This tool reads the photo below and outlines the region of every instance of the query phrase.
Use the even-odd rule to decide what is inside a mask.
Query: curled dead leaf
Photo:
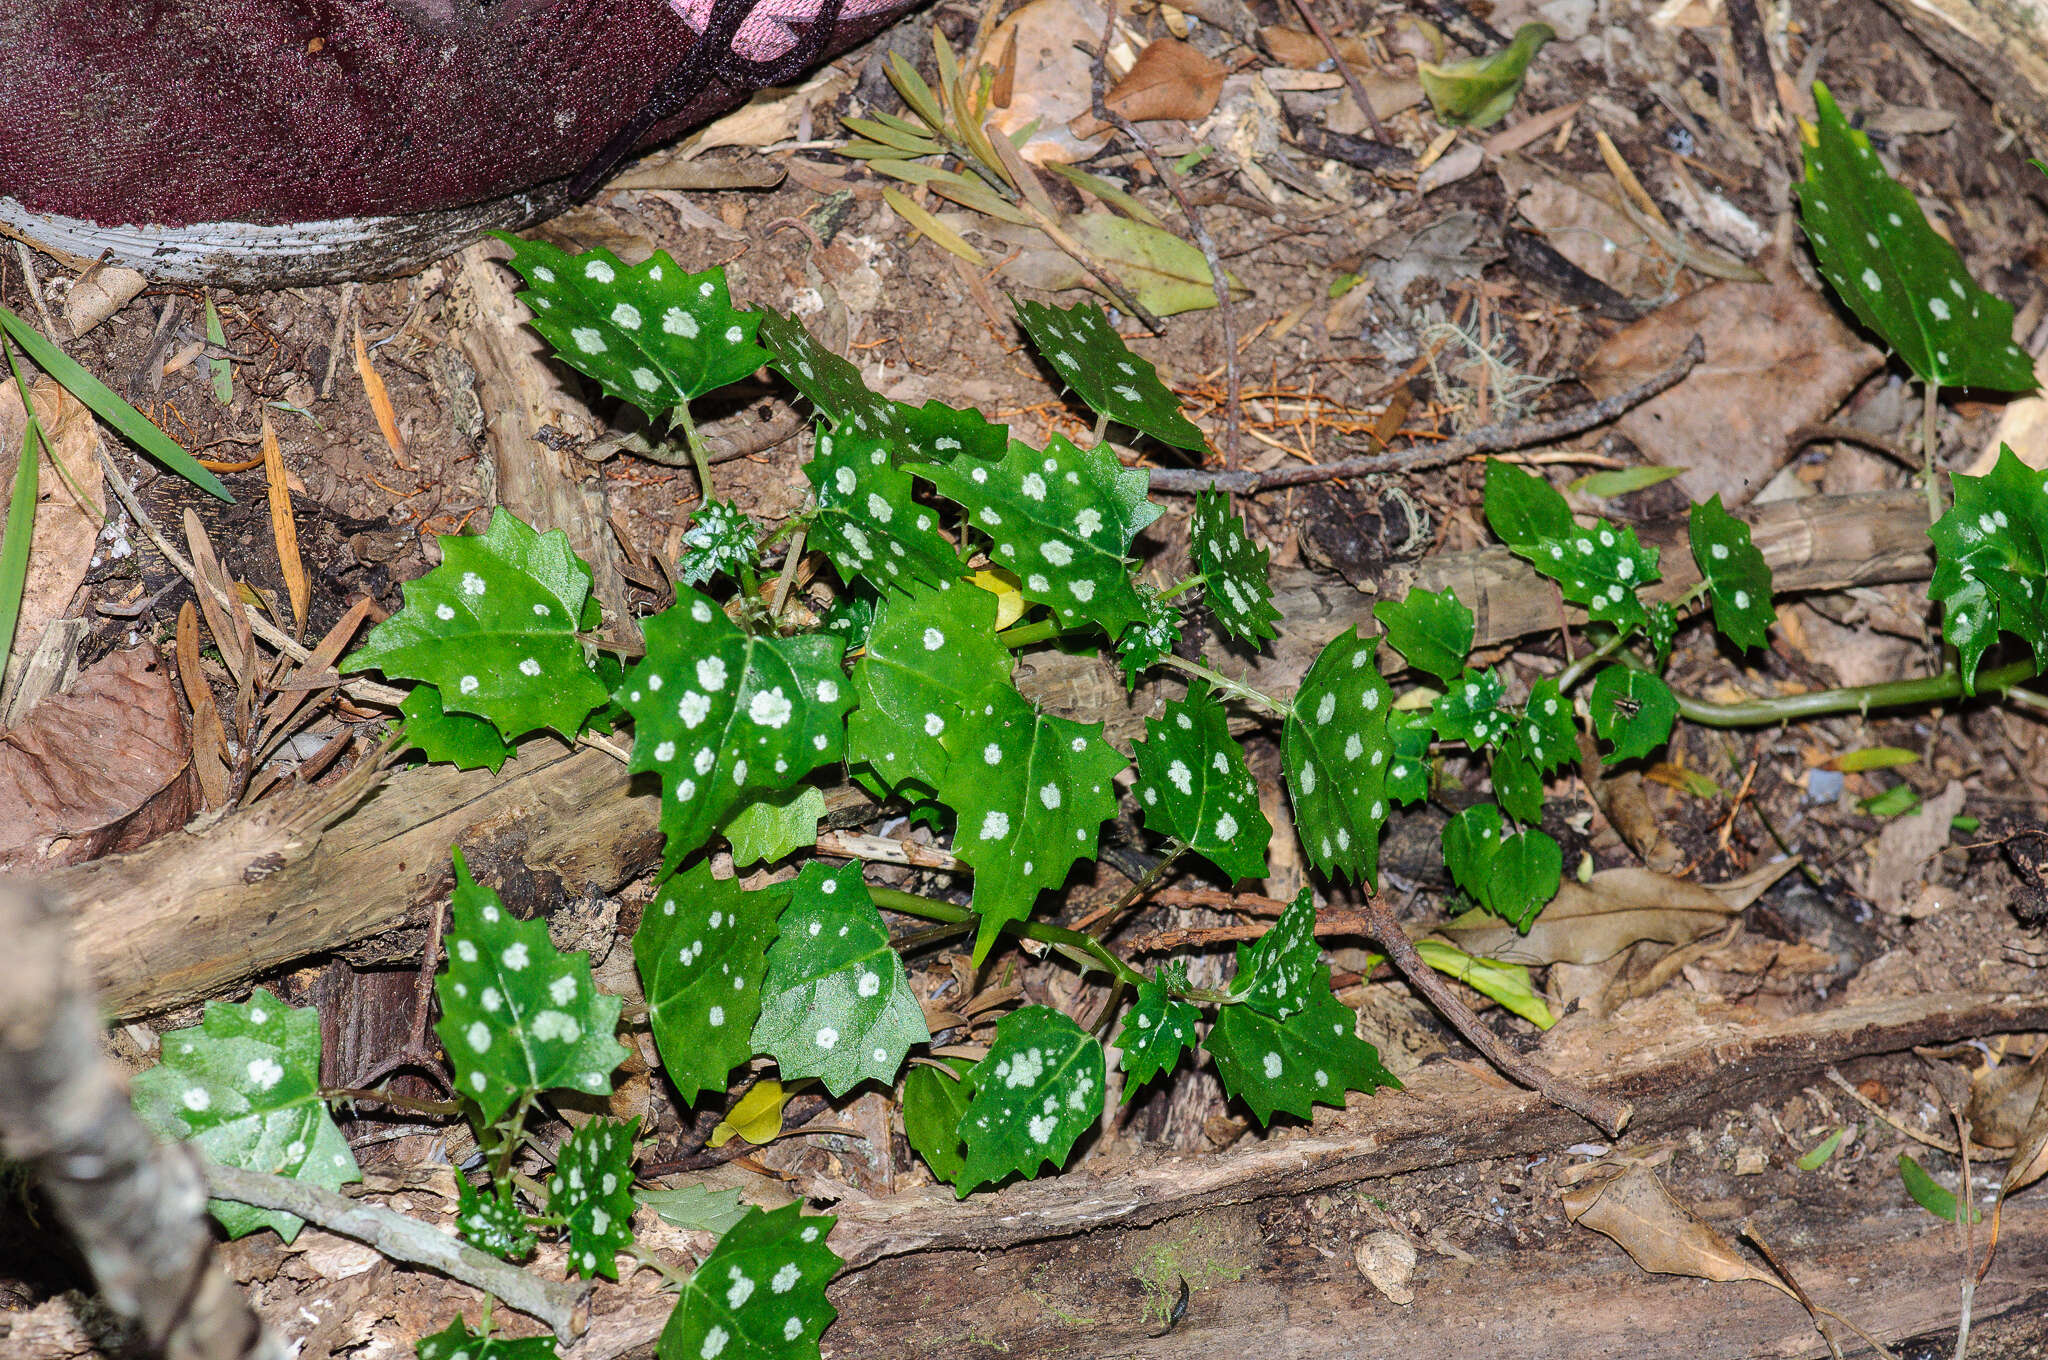
[[[1130,71],[1104,96],[1106,105],[1134,123],[1166,119],[1199,120],[1213,110],[1223,87],[1225,68],[1187,43],[1166,37],[1152,42],[1140,52]],[[1071,122],[1069,130],[1082,139],[1098,136],[1109,127],[1090,112],[1085,112]]]
[[[1568,1220],[1612,1238],[1643,1270],[1722,1282],[1751,1281],[1768,1285],[1792,1298],[1797,1296],[1773,1275],[1744,1257],[1731,1241],[1671,1197],[1661,1181],[1646,1166],[1632,1165],[1605,1179],[1588,1180],[1560,1195]]]
[[[46,379],[32,385],[30,394],[48,442],[48,454],[63,467],[65,476],[54,475],[45,461],[38,483],[36,516],[31,539],[32,551],[8,670],[11,676],[35,649],[45,626],[65,613],[92,563],[104,517],[103,473],[96,457],[98,434],[90,410],[56,383]],[[0,476],[10,486],[26,426],[26,414],[13,381],[0,384],[0,450],[9,455],[0,461]]]
[[[1682,946],[1720,929],[1744,908],[1742,902],[1732,903],[1702,886],[1643,869],[1623,868],[1600,872],[1584,885],[1568,880],[1525,937],[1496,917],[1471,911],[1446,924],[1440,932],[1468,953],[1523,964],[1596,964],[1643,940]]]

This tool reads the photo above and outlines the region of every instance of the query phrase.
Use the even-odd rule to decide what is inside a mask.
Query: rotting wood
[[[114,1015],[128,1018],[204,999],[308,955],[340,949],[419,920],[450,891],[449,846],[461,843],[480,875],[517,878],[531,910],[614,891],[657,861],[659,848],[652,783],[632,780],[611,754],[532,741],[497,775],[433,766],[399,772],[352,812],[329,793],[291,793],[197,829],[171,834],[133,854],[114,856],[52,874],[48,886],[75,922],[79,948]],[[1556,626],[1556,592],[1500,549],[1389,566],[1372,592],[1302,570],[1275,570],[1276,599],[1290,626],[1249,668],[1249,682],[1282,694],[1292,689],[1329,637],[1349,626],[1371,627],[1372,604],[1414,588],[1453,589],[1474,609],[1481,648]],[[1929,570],[1923,501],[1905,492],[1771,504],[1749,513],[1756,541],[1784,591],[1815,591],[1924,577]],[[1024,696],[1060,714],[1106,721],[1110,739],[1127,743],[1174,690],[1163,681],[1127,693],[1117,670],[1094,659],[1043,648],[1024,657],[1017,680]],[[1679,519],[1641,526],[1642,539],[1661,547],[1668,577],[1645,594],[1673,598],[1696,579]],[[367,957],[388,961],[404,957],[401,945],[386,945]]]

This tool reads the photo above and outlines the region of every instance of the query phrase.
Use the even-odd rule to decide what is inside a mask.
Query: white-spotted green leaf
[[[1389,770],[1386,786],[1386,797],[1391,804],[1406,806],[1420,801],[1428,796],[1431,782],[1431,766],[1429,753],[1433,730],[1433,715],[1427,711],[1397,710],[1389,715],[1388,727],[1392,750],[1388,763]]]
[[[751,1207],[741,1203],[739,1187],[720,1190],[710,1189],[700,1181],[665,1189],[641,1189],[634,1192],[636,1201],[653,1209],[664,1222],[679,1228],[723,1234],[728,1231],[746,1216]]]
[[[1147,740],[1134,746],[1134,756],[1140,777],[1135,794],[1147,829],[1202,854],[1233,880],[1264,876],[1271,825],[1259,807],[1257,786],[1238,743],[1230,736],[1223,707],[1211,697],[1207,683],[1197,680],[1183,699],[1167,704],[1160,717],[1146,720]]]
[[[964,705],[960,721],[942,735],[949,762],[937,788],[938,800],[957,814],[954,854],[976,870],[971,906],[981,917],[973,956],[977,964],[986,957],[1005,924],[1027,917],[1040,891],[1061,886],[1076,859],[1094,857],[1100,824],[1117,815],[1115,778],[1127,762],[1102,739],[1102,723],[1084,724],[1038,712],[1006,683],[991,687]]]
[[[843,580],[863,579],[878,587],[905,587],[913,581],[936,585],[965,575],[957,550],[938,529],[935,512],[915,500],[910,474],[897,468],[888,456],[888,445],[877,436],[819,433],[815,454],[804,470],[812,485],[817,508],[810,522],[811,544],[827,553]]]
[[[634,1210],[632,1161],[637,1123],[598,1117],[573,1132],[558,1152],[555,1172],[548,1185],[550,1215],[563,1220],[568,1236],[567,1263],[570,1274],[587,1279],[599,1276],[617,1280],[616,1253],[632,1246],[634,1237],[631,1220]]]
[[[1047,1162],[1062,1166],[1078,1137],[1100,1117],[1105,1086],[1106,1058],[1100,1041],[1066,1015],[1045,1005],[1030,1005],[1000,1018],[990,1050],[971,1072],[972,1096],[957,1128],[967,1152],[955,1188],[961,1199],[976,1187],[1015,1173],[1033,1179]]]
[[[1627,630],[1646,622],[1645,607],[1636,593],[1643,586],[1660,579],[1658,550],[1641,545],[1633,528],[1614,525],[1603,519],[1559,537],[1542,539],[1531,547],[1512,547],[1541,574],[1556,582],[1565,601],[1586,607],[1590,618]]]
[[[929,796],[938,786],[950,758],[943,737],[961,722],[965,701],[1009,680],[1011,655],[994,637],[998,598],[983,589],[945,583],[937,588],[920,587],[887,596],[877,607],[864,655],[855,665],[851,680],[859,703],[848,719],[846,761],[869,771],[887,787],[914,796]]]
[[[1489,770],[1495,801],[1517,822],[1534,823],[1541,821],[1544,790],[1542,776],[1527,752],[1518,732],[1509,730],[1491,751]]]
[[[416,749],[429,761],[451,763],[464,770],[486,768],[495,774],[515,750],[486,719],[469,714],[444,712],[438,689],[430,684],[415,684],[399,706],[403,721],[399,750]]]
[[[1133,1004],[1125,1016],[1116,1041],[1120,1052],[1120,1067],[1125,1075],[1123,1102],[1128,1103],[1145,1083],[1173,1069],[1184,1052],[1197,1047],[1197,1022],[1201,1014],[1195,1006],[1171,995],[1162,983],[1155,981],[1139,985]]]
[[[560,530],[538,533],[501,507],[482,536],[439,535],[442,564],[403,586],[404,607],[373,628],[363,646],[342,662],[343,671],[377,669],[390,678],[423,681],[438,688],[443,710],[484,717],[508,740],[545,727],[572,739],[607,695],[575,634],[598,623],[598,607],[590,595],[591,573]]]
[[[663,784],[661,827],[667,838],[662,867],[672,869],[734,811],[762,793],[791,788],[813,769],[840,759],[851,696],[839,663],[844,644],[837,638],[814,633],[786,639],[746,634],[709,599],[687,588],[678,588],[676,605],[644,621],[646,655],[627,673],[617,698],[635,720],[635,742],[629,770],[658,772]]]
[[[1692,555],[1707,586],[1718,631],[1742,649],[1763,648],[1768,630],[1775,619],[1770,568],[1753,544],[1749,526],[1723,509],[1718,493],[1707,502],[1692,505],[1689,520],[1689,539]]]
[[[208,1160],[223,1165],[287,1177],[332,1190],[361,1177],[349,1147],[320,1099],[320,1020],[315,1008],[291,1008],[260,987],[246,1003],[207,1002],[200,1026],[164,1033],[160,1063],[134,1077],[130,1093],[138,1116],[161,1136],[194,1144]],[[289,1244],[302,1222],[288,1213],[214,1199],[208,1208],[233,1238],[270,1227]]]
[[[1656,601],[1647,608],[1643,631],[1645,640],[1650,644],[1654,660],[1653,665],[1660,672],[1668,661],[1680,622],[1675,604],[1669,601]]]
[[[1150,586],[1140,582],[1137,588],[1144,614],[1140,620],[1129,625],[1118,640],[1118,660],[1128,688],[1134,688],[1143,673],[1173,651],[1182,637],[1182,615],[1170,602],[1162,600]]]
[[[695,511],[690,527],[683,533],[677,576],[685,585],[698,586],[721,574],[738,578],[743,571],[754,568],[759,556],[759,532],[755,522],[730,501],[707,500]]]
[[[991,560],[1017,575],[1025,598],[1050,606],[1065,628],[1092,621],[1113,639],[1147,614],[1130,576],[1129,552],[1135,536],[1158,517],[1162,509],[1147,498],[1148,479],[1143,471],[1123,468],[1104,446],[1083,450],[1056,434],[1042,451],[1014,441],[1000,463],[965,460],[943,465],[922,465],[915,469],[945,496],[969,510],[969,523],[993,540]]]
[[[769,350],[771,364],[837,429],[850,434],[888,436],[895,431],[896,421],[891,402],[869,389],[856,366],[819,343],[798,320],[765,307],[762,311],[758,339]]]
[[[446,938],[447,966],[434,983],[442,1015],[435,1028],[452,1067],[457,1094],[476,1103],[485,1124],[494,1123],[516,1104],[543,1092],[562,1088],[600,1097],[611,1091],[610,1074],[628,1054],[614,1036],[622,1001],[595,989],[587,952],[563,953],[551,943],[544,920],[522,921],[507,912],[495,892],[472,881],[459,850],[454,856],[457,879]]]
[[[837,1314],[824,1293],[843,1261],[824,1244],[836,1220],[830,1215],[805,1215],[799,1202],[772,1211],[754,1208],[726,1234],[682,1287],[676,1306],[655,1345],[657,1360],[817,1360],[819,1337]]]
[[[920,1006],[862,878],[862,865],[855,860],[832,870],[817,862],[807,864],[794,882],[790,904],[783,912],[778,940],[770,947],[759,1020],[753,1032],[754,1048],[777,1059],[783,1081],[816,1076],[835,1098],[865,1079],[891,1084],[909,1048],[931,1038]]]
[[[1066,309],[1018,298],[1017,314],[1033,345],[1066,384],[1093,410],[1118,424],[1143,432],[1173,447],[1197,451],[1205,447],[1204,434],[1182,414],[1179,401],[1159,378],[1154,365],[1131,352],[1097,304],[1081,303]]]
[[[1543,906],[1556,895],[1561,883],[1561,847],[1544,832],[1530,827],[1510,834],[1498,807],[1488,802],[1467,808],[1449,820],[1442,835],[1443,855],[1455,881],[1484,908],[1526,933]]]
[[[1354,627],[1329,642],[1312,665],[1289,708],[1283,730],[1283,760],[1299,835],[1310,862],[1322,874],[1371,884],[1376,876],[1379,835],[1387,813],[1385,782],[1392,750],[1389,722],[1392,693],[1372,662],[1377,640],[1359,637]]]
[[[1475,751],[1493,745],[1510,730],[1515,716],[1504,707],[1505,687],[1495,670],[1467,670],[1448,686],[1432,708],[1438,735],[1448,740],[1461,740]]]
[[[441,1331],[418,1339],[415,1350],[418,1360],[556,1360],[559,1354],[551,1335],[516,1339],[473,1332],[459,1317]]]
[[[970,408],[955,408],[933,398],[917,408],[894,400],[889,404],[893,425],[891,439],[898,462],[949,462],[962,457],[987,461],[1000,460],[1009,444],[1008,427],[990,422],[980,411]]]
[[[973,1065],[963,1058],[942,1058],[943,1068],[923,1063],[914,1065],[903,1080],[901,1106],[906,1139],[939,1179],[949,1182],[956,1180],[965,1164],[965,1153],[958,1127],[975,1088],[968,1077]]]
[[[1921,379],[1948,387],[1980,387],[2003,391],[2030,391],[2036,386],[2032,362],[2013,340],[2014,308],[1972,282],[1956,248],[1930,226],[1913,194],[1884,170],[1865,133],[1850,126],[1824,83],[1813,85],[1819,125],[1802,127],[1805,177],[1797,186],[1801,222],[1824,275],[1857,318],[1884,340]]]
[[[2028,643],[2038,663],[2048,666],[2048,476],[2029,468],[2003,444],[1996,462],[1987,476],[1953,476],[1954,506],[1928,530],[1936,548],[1937,564],[1928,594],[1943,607],[1943,637],[1956,648],[1967,692],[1974,692],[1974,679],[1983,654],[2004,630]]]
[[[1570,703],[1562,695],[1556,677],[1546,677],[1533,684],[1517,733],[1522,749],[1541,774],[1574,763],[1580,756]]]
[[[1462,673],[1474,638],[1475,618],[1471,611],[1450,591],[1436,592],[1418,588],[1410,590],[1403,599],[1384,601],[1374,606],[1374,616],[1385,630],[1385,641],[1399,651],[1410,667],[1451,683]]]
[[[520,296],[533,312],[532,324],[564,362],[596,379],[606,392],[653,415],[745,378],[767,362],[769,354],[754,342],[759,315],[733,308],[723,267],[689,275],[663,250],[634,267],[601,247],[574,256],[546,242],[498,234],[515,248],[509,264],[529,286]]]
[[[494,1183],[484,1190],[473,1188],[466,1176],[457,1175],[458,1202],[457,1227],[459,1237],[465,1242],[501,1259],[517,1263],[529,1258],[537,1246],[537,1239],[527,1215],[518,1205],[514,1188],[509,1181]]]
[[[1326,975],[1318,972],[1322,952],[1314,937],[1315,912],[1311,890],[1304,886],[1260,939],[1238,947],[1238,973],[1231,986],[1232,993],[1283,1021],[1304,1008],[1313,999],[1315,984]]]
[[[1272,603],[1272,591],[1267,571],[1269,550],[1254,543],[1242,516],[1234,511],[1228,494],[1212,487],[1198,494],[1189,529],[1189,541],[1198,571],[1204,578],[1205,599],[1220,628],[1231,638],[1254,646],[1277,635],[1273,625],[1281,616]]]
[[[812,783],[762,796],[735,812],[721,829],[730,846],[734,864],[740,867],[782,859],[800,849],[816,845],[818,824],[827,812],[823,791]]]
[[[1651,673],[1622,665],[1609,665],[1596,674],[1588,696],[1588,705],[1596,732],[1614,747],[1602,759],[1609,764],[1646,756],[1664,743],[1669,737],[1677,712],[1676,700],[1664,681]]]
[[[649,1024],[664,1068],[683,1105],[693,1105],[702,1091],[724,1092],[729,1071],[755,1054],[751,1034],[759,1013],[767,950],[777,931],[777,919],[790,898],[786,883],[748,892],[736,880],[716,879],[702,859],[660,881],[633,937],[633,951],[647,1003]]]

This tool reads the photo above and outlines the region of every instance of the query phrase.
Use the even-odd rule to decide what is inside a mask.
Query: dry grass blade
[[[363,336],[360,319],[354,332],[354,353],[356,368],[378,426],[395,458],[402,459],[405,453],[405,443],[397,424],[396,416],[387,388],[371,361]]]
[[[205,682],[201,668],[198,617],[192,601],[182,604],[177,623],[176,650],[178,674],[192,712],[192,758],[195,775],[199,782],[206,810],[214,810],[227,806],[229,790],[226,737],[211,690]]]
[[[223,602],[236,600],[236,594],[196,513],[189,508],[184,511],[183,523],[188,551],[201,588],[194,592],[223,660],[240,687],[253,683],[253,644],[246,621],[230,617],[230,606]]]
[[[267,728],[258,756],[264,759],[291,730],[290,721],[306,703],[308,695],[319,692],[323,700],[339,686],[339,676],[333,671],[338,658],[352,640],[373,606],[369,597],[359,597],[354,604],[323,638],[289,682],[272,687],[279,692],[266,719]]]
[[[300,554],[290,493],[280,447],[271,421],[265,415],[261,428],[263,458],[274,539],[293,614],[296,636],[303,636],[310,606],[310,585]]]

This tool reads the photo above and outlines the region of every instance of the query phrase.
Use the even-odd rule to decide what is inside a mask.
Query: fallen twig
[[[1678,384],[1704,357],[1704,344],[1696,335],[1675,363],[1639,385],[1558,415],[1515,424],[1493,424],[1440,444],[1419,446],[1324,464],[1281,467],[1259,472],[1156,468],[1149,470],[1152,491],[1194,493],[1212,486],[1235,493],[1248,494],[1332,479],[1421,470],[1476,456],[1556,441],[1601,425]]]
[[[1386,132],[1359,77],[1342,57],[1334,40],[1320,22],[1308,0],[1294,0],[1295,6],[1325,50],[1338,72],[1343,78],[1373,132],[1374,141],[1386,145]]]

